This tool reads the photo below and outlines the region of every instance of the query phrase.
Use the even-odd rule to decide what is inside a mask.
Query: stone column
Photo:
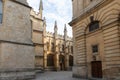
[[[47,52],[45,50],[44,57],[44,69],[48,68],[47,67]]]
[[[57,52],[56,57],[56,70],[59,71],[59,66],[60,68],[59,63],[59,54]]]
[[[65,69],[68,70],[69,70],[69,57],[68,53],[65,57]]]

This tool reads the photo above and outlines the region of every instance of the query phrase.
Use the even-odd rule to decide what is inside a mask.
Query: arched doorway
[[[59,56],[59,60],[60,70],[65,70],[65,56],[61,54]]]

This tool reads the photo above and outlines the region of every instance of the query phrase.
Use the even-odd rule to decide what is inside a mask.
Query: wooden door
[[[101,61],[94,61],[90,64],[92,64],[91,69],[92,67],[91,71],[92,69],[92,77],[97,78],[102,78],[102,65]]]

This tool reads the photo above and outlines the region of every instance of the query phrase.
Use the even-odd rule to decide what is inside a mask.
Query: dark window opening
[[[93,45],[92,47],[92,51],[93,53],[97,53],[98,51],[98,45]]]
[[[65,48],[63,44],[62,47],[62,51],[64,52],[65,49],[63,48]]]
[[[2,23],[2,15],[3,15],[2,11],[3,7],[2,9],[3,5],[1,4],[3,4],[2,0],[0,0],[0,23]]]
[[[52,45],[51,48],[52,51],[54,51],[54,43],[50,44]]]
[[[93,31],[97,29],[99,29],[99,21],[94,21],[90,23],[89,26],[89,30],[90,32]]]
[[[71,53],[73,53],[73,46],[71,46]]]

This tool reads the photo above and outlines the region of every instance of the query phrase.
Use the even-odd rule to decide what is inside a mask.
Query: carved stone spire
[[[54,33],[55,39],[57,36],[57,32],[58,30],[57,25],[57,21],[55,21],[54,28]]]
[[[40,0],[39,11],[42,10],[43,10],[43,4],[42,0]]]
[[[67,40],[67,28],[65,23],[64,30],[64,39]]]

